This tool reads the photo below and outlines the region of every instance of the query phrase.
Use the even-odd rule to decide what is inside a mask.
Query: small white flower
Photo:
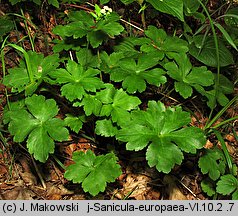
[[[107,13],[105,9],[106,8],[104,8],[100,10],[101,14],[105,14],[104,15]]]
[[[107,15],[105,14],[110,14],[112,11],[112,9],[107,6],[104,6],[102,10],[101,8],[101,12],[100,10],[101,14]]]

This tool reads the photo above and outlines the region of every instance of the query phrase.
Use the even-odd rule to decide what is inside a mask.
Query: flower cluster
[[[102,10],[101,8],[101,11],[100,11],[102,15],[107,15],[111,13],[112,13],[112,9],[107,6],[104,6]]]

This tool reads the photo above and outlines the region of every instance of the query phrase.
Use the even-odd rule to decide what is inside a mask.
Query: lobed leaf
[[[209,196],[213,196],[216,192],[214,185],[214,183],[211,179],[207,178],[203,180],[202,179],[201,186],[202,190]]]
[[[99,116],[111,116],[112,121],[117,123],[119,126],[127,123],[127,119],[128,120],[130,115],[129,112],[130,111],[138,108],[138,106],[141,102],[138,97],[128,95],[123,89],[119,89],[119,90],[115,89],[112,85],[108,84],[106,89],[102,90],[96,94],[96,98],[102,103],[102,107]]]
[[[229,174],[225,175],[220,177],[222,178],[217,182],[217,186],[216,188],[217,192],[224,195],[228,195],[235,191],[236,194],[238,190],[238,181],[233,175]],[[237,195],[235,194],[234,196],[236,197]]]
[[[46,161],[50,153],[54,153],[54,140],[59,141],[63,141],[68,139],[68,130],[64,127],[64,123],[61,119],[55,118],[58,112],[58,108],[55,101],[52,99],[47,99],[43,96],[34,95],[25,99],[25,107],[19,107],[17,110],[16,108],[9,111],[5,112],[6,119],[9,124],[9,131],[14,137],[14,142],[22,142],[27,138],[27,147],[30,154],[33,154],[34,158],[42,162]]]
[[[100,120],[96,121],[96,126],[95,130],[96,134],[101,135],[107,137],[112,137],[116,135],[114,134],[116,134],[118,130],[117,129],[113,124],[111,120],[103,119],[105,120]]]
[[[66,64],[66,69],[60,69],[56,70],[51,73],[50,74],[51,77],[55,79],[57,83],[61,84],[65,84],[61,87],[61,92],[63,96],[64,96],[70,101],[72,101],[76,99],[81,99],[84,97],[83,96],[87,95],[87,92],[96,92],[96,90],[101,88],[104,87],[103,83],[100,79],[96,77],[100,72],[99,70],[91,68],[85,70],[83,66],[73,61],[69,60],[67,66]]]
[[[218,179],[219,177],[225,173],[226,164],[224,156],[220,149],[216,148],[212,148],[214,149],[206,149],[204,155],[200,157],[198,164],[203,174],[208,174],[210,178],[214,181]]]
[[[76,117],[76,116],[70,114],[66,114],[67,117],[64,120],[67,126],[69,126],[71,130],[77,133],[78,133],[81,128],[82,130],[83,124],[85,121],[85,116],[80,116]]]
[[[125,58],[118,62],[119,67],[115,68],[111,70],[110,75],[111,79],[117,82],[119,81],[123,81],[122,84],[123,88],[127,90],[127,92],[131,93],[135,93],[137,91],[141,92],[145,91],[146,87],[146,83],[153,84],[151,85],[159,86],[167,81],[165,76],[163,76],[165,72],[161,69],[159,68],[151,69],[156,65],[157,65],[160,58],[154,53],[150,54],[144,54],[139,57],[137,62],[135,62],[137,61],[130,58]]]
[[[188,45],[186,41],[181,39],[177,37],[176,36],[172,37],[166,34],[166,33],[163,29],[159,29],[154,26],[148,26],[148,28],[145,32],[145,35],[149,38],[146,40],[142,40],[143,44],[141,47],[141,51],[146,52],[156,52],[161,58],[162,59],[163,58],[165,54],[177,53],[182,54],[188,52]],[[176,46],[173,45],[176,44]]]
[[[58,54],[51,55],[44,58],[43,54],[39,54],[35,52],[31,51],[27,52],[29,56],[30,61],[29,63],[31,66],[33,74],[33,80],[31,83],[29,76],[27,68],[25,63],[22,59],[20,62],[19,67],[15,67],[8,70],[9,74],[5,76],[5,77],[3,81],[4,85],[5,85],[12,88],[12,92],[16,92],[19,93],[23,91],[25,91],[26,96],[27,95],[32,95],[41,83],[44,81],[48,82],[48,76],[50,72],[56,70],[56,69],[59,65],[59,58]]]
[[[148,146],[146,154],[146,158],[150,166],[156,166],[157,170],[161,171],[165,173],[169,173],[175,164],[181,164],[183,157],[182,151],[190,153],[196,153],[196,150],[202,148],[206,140],[202,130],[198,128],[190,127],[183,127],[190,123],[189,113],[182,111],[180,107],[166,109],[165,107],[161,102],[149,101],[147,111],[133,111],[127,124],[121,125],[122,129],[120,129],[116,135],[117,140],[127,142],[126,146],[127,150],[134,150],[136,151],[141,150]]]
[[[73,153],[73,161],[76,163],[67,167],[66,171],[64,176],[69,180],[71,180],[75,183],[81,183],[84,191],[89,193],[94,196],[100,192],[104,191],[107,183],[114,182],[117,177],[121,174],[121,170],[119,165],[117,163],[117,157],[113,153],[109,153],[105,155],[96,156],[90,149],[85,153],[81,152],[77,152]]]
[[[71,12],[69,15],[69,19],[70,23],[64,26],[60,25],[56,26],[53,31],[54,33],[59,35],[63,37],[71,37],[71,36],[75,39],[86,37],[88,41],[89,41],[93,48],[97,48],[100,44],[101,45],[103,41],[107,40],[109,37],[113,37],[120,34],[124,29],[118,22],[120,18],[117,14],[113,12],[108,15],[97,20],[90,14],[86,13],[87,12],[80,10],[82,11]]]
[[[175,85],[175,89],[182,97],[187,98],[191,96],[193,92],[193,88],[191,87],[204,86],[209,86],[213,85],[214,81],[214,76],[212,72],[208,70],[205,66],[199,67],[192,67],[192,65],[189,60],[189,59],[186,54],[181,55],[175,54],[170,54],[169,56],[173,57],[177,63],[173,62],[169,62],[164,65],[164,66],[167,71],[168,75],[172,78],[176,80]]]

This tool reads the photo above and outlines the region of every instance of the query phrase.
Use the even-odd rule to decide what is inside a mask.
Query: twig
[[[32,161],[38,176],[42,185],[44,189],[46,189],[46,185],[40,171],[39,171],[38,167],[35,162],[34,158],[31,156]]]
[[[201,200],[195,195],[197,194],[193,193],[193,191],[189,188],[181,181],[178,179],[177,179],[181,185],[189,191],[196,199]]]

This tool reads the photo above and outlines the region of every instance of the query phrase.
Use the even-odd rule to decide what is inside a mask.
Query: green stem
[[[225,156],[229,170],[230,174],[233,174],[232,163],[232,161],[230,155],[228,151],[224,140],[223,137],[222,137],[220,132],[214,129],[213,130],[213,131],[220,142],[222,147],[223,152]]]
[[[27,19],[24,15],[22,8],[21,10],[22,16],[25,18],[23,19],[26,30],[31,44],[32,50],[35,51],[34,44],[34,43],[31,36],[28,26],[26,19],[27,21]]]
[[[226,124],[230,122],[238,119],[238,115],[236,116],[223,121],[220,123],[210,128],[215,129],[221,127],[221,126]]]
[[[6,70],[5,59],[4,48],[6,43],[9,36],[7,36],[4,40],[1,47],[1,59],[2,63],[3,79],[4,79],[6,75]],[[5,93],[7,104],[9,110],[11,110],[9,99],[8,95],[7,88],[5,88]]]
[[[213,35],[215,46],[216,51],[217,65],[217,75],[215,83],[215,95],[213,103],[213,107],[215,107],[216,103],[216,99],[218,92],[220,73],[220,64],[219,47],[218,40],[215,29],[213,21],[205,5],[199,0],[198,1],[204,10],[208,18],[211,28]],[[211,113],[210,111],[209,119],[211,119],[212,113],[213,115],[214,108],[212,108]]]
[[[209,122],[205,125],[204,130],[205,130],[211,127],[224,113],[237,99],[238,101],[238,95],[236,96],[230,101],[218,112],[214,118],[209,121],[211,122]]]
[[[23,53],[25,60],[28,73],[29,78],[31,83],[35,82],[34,81],[33,73],[30,62],[29,56],[27,52],[21,47],[15,44],[7,44],[7,46],[13,47],[15,49]]]

